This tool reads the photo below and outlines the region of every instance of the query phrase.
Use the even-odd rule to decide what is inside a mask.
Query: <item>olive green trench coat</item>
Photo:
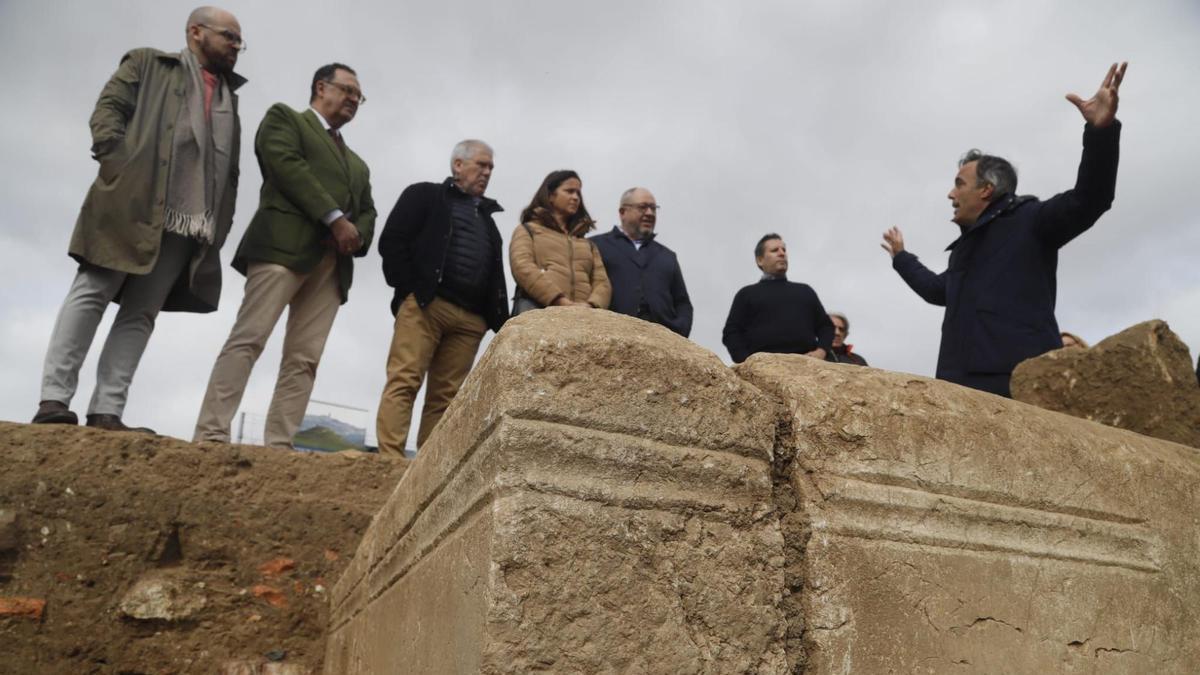
[[[90,120],[93,157],[100,162],[99,173],[86,196],[70,242],[69,254],[80,262],[139,276],[150,272],[157,261],[164,227],[164,210],[174,124],[186,96],[185,72],[179,55],[143,47],[124,54],[116,72],[104,86]],[[233,218],[239,172],[240,130],[236,93],[232,99],[234,119],[228,182],[217,214],[213,245],[198,245],[190,264],[165,301],[163,311],[211,312],[217,308],[221,285],[219,251],[229,231]],[[226,76],[231,90],[237,90],[246,80],[232,72]]]

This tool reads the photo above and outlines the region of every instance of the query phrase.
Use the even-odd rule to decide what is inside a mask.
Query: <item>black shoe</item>
[[[46,400],[39,403],[38,411],[32,420],[33,424],[63,424],[78,425],[78,418],[76,414],[70,410],[66,404],[58,401]]]
[[[151,434],[155,434],[154,430],[144,427],[130,427],[125,425],[119,416],[111,414],[90,414],[86,416],[86,426],[96,428],[112,431],[121,431]]]

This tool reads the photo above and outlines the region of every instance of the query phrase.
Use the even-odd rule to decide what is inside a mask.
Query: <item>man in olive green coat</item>
[[[231,226],[236,198],[240,133],[235,90],[246,81],[232,71],[244,44],[238,19],[224,10],[202,6],[191,13],[186,24],[187,48],[176,54],[145,48],[128,52],[102,91],[90,121],[94,157],[100,162],[99,173],[82,206],[68,250],[80,266],[53,328],[44,365],[39,408],[32,422],[77,424],[78,418],[68,407],[76,391],[79,372],[109,302],[121,304],[99,359],[96,387],[88,408],[87,426],[130,431],[121,420],[132,379],[160,311],[213,312],[217,307],[222,277],[218,253]]]
[[[245,295],[229,337],[215,363],[195,429],[194,440],[229,442],[231,422],[241,401],[252,368],[286,306],[289,310],[282,360],[266,422],[264,441],[267,446],[290,448],[309,401],[320,357],[340,304],[346,301],[352,278],[353,257],[366,255],[372,238],[376,211],[371,197],[368,166],[342,141],[340,128],[353,119],[364,99],[354,70],[337,62],[318,69],[312,79],[310,109],[300,113],[281,103],[271,106],[259,128],[255,148],[263,178],[259,207],[235,255],[233,266],[246,276]]]

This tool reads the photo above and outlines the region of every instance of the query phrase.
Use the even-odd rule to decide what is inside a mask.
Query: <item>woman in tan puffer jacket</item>
[[[515,307],[520,310],[523,296],[540,306],[580,306],[607,309],[611,298],[611,288],[599,251],[584,235],[595,227],[583,203],[580,178],[573,170],[559,170],[548,174],[527,208],[521,214],[521,224],[514,230],[510,243],[510,264],[517,287]]]

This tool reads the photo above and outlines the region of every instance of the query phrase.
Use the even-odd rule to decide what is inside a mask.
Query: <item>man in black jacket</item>
[[[832,348],[833,324],[814,290],[806,284],[791,282],[786,279],[788,264],[786,246],[779,234],[770,233],[761,238],[755,248],[756,264],[764,274],[758,283],[740,289],[734,298],[723,332],[723,341],[735,362],[741,362],[756,352],[802,354],[823,360]]]
[[[645,188],[635,187],[622,193],[619,209],[620,227],[614,226],[611,232],[591,237],[601,254],[613,291],[610,310],[660,324],[685,337],[689,335],[693,317],[693,309],[676,255],[673,251],[655,240],[656,217],[659,207],[653,194]]]
[[[451,159],[452,176],[441,183],[418,183],[405,188],[388,218],[379,242],[386,282],[395,289],[391,309],[395,317],[394,332],[388,358],[387,379],[377,413],[377,435],[380,453],[402,456],[407,442],[414,399],[427,373],[428,382],[417,442],[418,448],[428,438],[470,370],[483,336],[489,328],[497,332],[509,316],[501,253],[501,238],[491,215],[502,210],[498,203],[484,196],[493,168],[493,150],[481,140],[464,140],[455,146]]]
[[[1095,96],[1086,102],[1072,93],[1067,98],[1079,109],[1086,122],[1083,138],[1083,152],[1075,187],[1044,202],[1030,196],[1016,197],[1016,173],[1008,161],[972,150],[963,157],[949,197],[954,209],[953,221],[961,228],[961,236],[947,248],[951,253],[947,271],[936,275],[905,250],[902,233],[894,227],[884,233],[883,248],[892,255],[893,267],[916,293],[928,302],[946,307],[936,377],[1003,396],[1010,396],[1009,383],[1012,371],[1019,362],[1062,346],[1055,314],[1057,257],[1059,248],[1092,226],[1111,205],[1114,196],[1121,124],[1117,121],[1118,91],[1127,65],[1113,64]]]

